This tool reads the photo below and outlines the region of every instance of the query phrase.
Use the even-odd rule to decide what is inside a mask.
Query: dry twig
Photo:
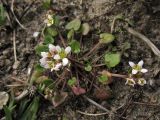
[[[13,32],[13,39],[12,37],[13,41],[13,45],[14,55],[15,64],[17,62],[17,58],[16,49],[16,43],[15,38],[16,40],[16,34],[14,29]]]

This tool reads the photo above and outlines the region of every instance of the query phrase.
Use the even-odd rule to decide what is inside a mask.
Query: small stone
[[[17,69],[20,64],[20,61],[16,61],[13,65],[13,69]]]

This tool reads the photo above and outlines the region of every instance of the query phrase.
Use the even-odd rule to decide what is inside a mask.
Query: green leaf
[[[54,38],[50,35],[46,35],[44,39],[44,44],[53,44],[54,42]]]
[[[35,67],[35,71],[42,72],[46,71],[45,70],[40,64],[36,64]]]
[[[2,4],[0,4],[0,26],[1,26],[5,23],[6,17],[4,8]]]
[[[5,120],[14,120],[12,118],[13,112],[16,106],[15,104],[14,106],[14,100],[12,99],[10,99],[9,104],[7,107],[5,104],[4,108],[5,116]]]
[[[69,79],[67,83],[68,85],[72,87],[72,86],[76,85],[76,78],[74,77],[71,78],[73,79]]]
[[[105,56],[105,64],[109,67],[114,67],[120,63],[121,55],[118,53],[114,53],[108,52],[110,53],[106,53]]]
[[[59,26],[60,22],[60,20],[59,16],[54,16],[54,24],[55,26]]]
[[[106,43],[111,43],[115,38],[115,36],[109,33],[104,33],[100,34],[100,42],[103,43],[108,44]]]
[[[51,4],[51,0],[43,0],[43,6],[45,9],[49,9]]]
[[[21,118],[18,119],[20,120],[36,120],[37,116],[37,114],[36,116],[39,106],[39,97],[35,97],[31,103],[28,107],[24,112]]]
[[[49,50],[47,45],[37,45],[35,48],[36,54],[41,55],[41,52],[48,52],[48,50]]]
[[[102,83],[102,84],[106,84],[108,80],[108,77],[104,75],[100,75],[102,76],[98,77],[98,81]]]
[[[79,53],[80,51],[80,43],[78,41],[74,40],[73,39],[70,43],[71,48],[74,53]]]
[[[46,28],[46,33],[44,34],[52,36],[53,37],[57,36],[58,33],[55,28]]]
[[[81,30],[82,28],[82,33],[83,35],[87,35],[90,29],[90,27],[88,23],[83,23],[82,26]]]
[[[67,36],[68,40],[72,39],[72,38],[74,34],[74,30],[72,29],[68,32]]]
[[[65,28],[68,30],[74,29],[75,31],[79,30],[79,29],[81,25],[81,21],[79,19],[75,19],[73,20],[66,25]]]
[[[20,105],[19,105],[17,118],[18,118],[22,117],[20,116],[23,115],[23,113],[26,109],[28,105],[28,103],[31,101],[29,99],[25,99],[21,101],[20,100]]]
[[[92,70],[92,66],[89,64],[88,63],[86,67],[85,65],[85,70],[89,72]]]
[[[47,87],[51,85],[52,83],[53,85],[53,80],[51,79],[47,79],[42,82],[46,87]]]
[[[4,106],[5,118],[5,120],[12,120],[12,113],[7,106]]]

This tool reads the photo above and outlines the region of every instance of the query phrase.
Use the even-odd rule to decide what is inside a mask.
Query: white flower
[[[47,14],[47,19],[43,21],[47,24],[48,27],[52,25],[54,22],[54,20],[52,16],[53,15]]]
[[[148,70],[143,68],[142,67],[144,63],[142,59],[141,61],[138,62],[138,64],[132,63],[134,62],[129,61],[129,64],[132,68],[132,74],[137,74],[139,72],[145,73],[149,71]]]
[[[137,83],[133,80],[135,79],[130,78],[126,78],[126,83],[124,84],[130,85],[134,87],[134,85]]]
[[[141,86],[144,86],[146,84],[146,80],[143,78],[139,78],[137,83]]]
[[[39,37],[37,36],[41,33],[39,32],[34,32],[33,35],[34,38]]]

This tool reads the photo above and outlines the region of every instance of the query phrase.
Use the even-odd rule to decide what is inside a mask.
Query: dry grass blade
[[[78,113],[89,116],[99,116],[108,114],[108,112],[102,113],[93,114],[84,112],[77,110]]]
[[[126,27],[126,30],[133,35],[139,38],[145,42],[147,43],[147,44],[151,49],[154,53],[156,55],[159,57],[160,57],[160,51],[148,38],[142,34],[129,27]]]

